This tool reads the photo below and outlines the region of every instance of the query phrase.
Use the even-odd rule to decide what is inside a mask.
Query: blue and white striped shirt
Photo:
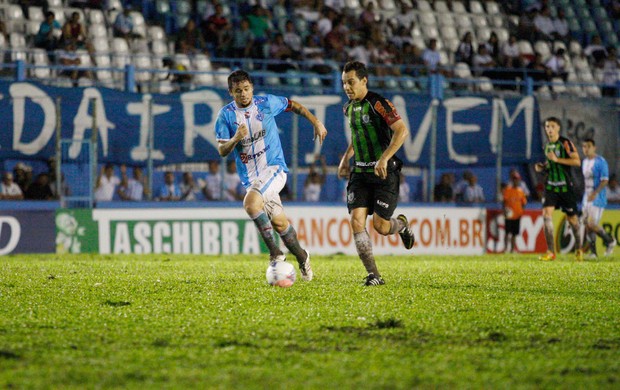
[[[228,141],[234,136],[239,126],[244,123],[248,126],[249,134],[235,146],[234,152],[238,174],[244,187],[248,188],[255,179],[267,168],[273,166],[280,166],[286,173],[288,171],[278,132],[278,128],[275,120],[276,116],[287,109],[289,102],[287,98],[272,95],[254,96],[252,104],[245,108],[238,108],[234,101],[226,105],[220,111],[215,126],[216,137],[217,141]]]

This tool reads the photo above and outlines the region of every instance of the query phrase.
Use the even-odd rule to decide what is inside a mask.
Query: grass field
[[[387,282],[386,286],[363,288],[360,283],[365,274],[357,257],[313,257],[315,280],[309,283],[299,281],[289,289],[274,288],[265,283],[266,259],[251,256],[209,257],[171,255],[133,256],[31,256],[0,257],[0,388],[149,388],[294,389],[529,388],[620,388],[620,263],[617,258],[576,264],[569,256],[553,263],[541,263],[533,256],[431,257],[382,257],[377,260]]]

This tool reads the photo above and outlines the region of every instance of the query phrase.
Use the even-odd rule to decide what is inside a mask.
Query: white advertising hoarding
[[[262,253],[265,249],[254,226],[241,207],[231,208],[204,208],[159,209],[94,209],[91,215],[97,226],[99,253],[178,253],[213,254]],[[372,238],[375,255],[397,255],[442,254],[475,255],[485,253],[486,210],[481,208],[424,208],[406,207],[397,209],[397,213],[405,214],[416,237],[416,244],[412,250],[405,250],[398,235],[384,237],[373,230],[371,217],[368,220],[368,230]],[[286,213],[296,230],[301,244],[313,254],[330,254],[341,253],[355,256],[356,252],[346,206],[317,206],[285,206]]]

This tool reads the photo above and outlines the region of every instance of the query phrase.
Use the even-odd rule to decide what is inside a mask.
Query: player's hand
[[[380,178],[382,179],[386,179],[387,177],[387,160],[382,159],[378,160],[375,166],[374,170],[374,174]]]
[[[343,158],[340,163],[338,167],[338,173],[337,171],[338,178],[345,178],[349,176],[350,170],[349,163],[347,159],[346,162]]]
[[[249,131],[247,126],[244,122],[243,124],[239,125],[236,132],[235,136],[239,141],[249,135]]]
[[[546,155],[546,156],[550,161],[557,162],[558,160],[558,159],[554,152],[548,152]]]
[[[597,195],[598,194],[591,193],[590,195],[589,193],[587,200],[588,198],[588,202],[593,202],[595,199]]]
[[[534,165],[536,173],[537,172],[542,172],[545,168],[545,164],[539,162]]]
[[[314,135],[313,140],[314,140],[318,139],[321,145],[327,134],[327,131],[323,123],[319,122],[314,127]]]

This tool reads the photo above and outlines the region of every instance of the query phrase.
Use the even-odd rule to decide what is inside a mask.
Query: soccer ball
[[[269,265],[266,271],[266,278],[268,283],[273,286],[286,287],[292,286],[296,279],[296,270],[292,264],[284,261],[272,261]]]

